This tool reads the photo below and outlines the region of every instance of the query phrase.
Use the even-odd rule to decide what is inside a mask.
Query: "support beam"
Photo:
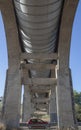
[[[45,89],[41,89],[41,87],[37,89],[33,88],[32,90],[31,88],[32,93],[37,93],[35,92],[40,93],[42,93],[40,94],[47,92],[49,92],[51,90],[46,88],[48,87],[43,86],[45,87]]]
[[[57,117],[56,104],[56,86],[52,86],[54,87],[51,87],[51,93],[50,98],[49,107],[50,121],[51,123],[56,122],[57,122]]]
[[[23,53],[21,55],[21,61],[24,59],[28,59],[26,60],[32,59],[45,60],[54,60],[52,59],[57,60],[58,58],[58,54],[56,53],[44,54],[46,53],[42,54],[44,53],[35,54],[31,54]]]
[[[27,85],[56,85],[57,83],[57,79],[53,78],[26,78],[28,79],[24,78],[23,81],[24,84]]]
[[[30,90],[30,86],[23,83],[24,85],[24,93],[23,97],[24,95],[23,102],[23,111],[22,120],[23,122],[27,122],[31,117],[34,109],[33,103],[31,102],[32,96]],[[25,73],[24,77],[26,80],[29,76],[28,70],[26,68],[26,73]]]
[[[59,67],[62,68],[60,67],[64,68],[68,68],[69,66],[69,59],[70,51],[71,39],[73,24],[76,12],[77,7],[79,0],[64,0],[64,4],[61,20],[59,34],[58,48],[59,62]]]
[[[9,67],[7,75],[7,80],[4,98],[4,102],[3,107],[4,105],[3,119],[7,126],[12,127],[18,127],[19,125],[20,114],[21,98],[21,90],[20,77],[19,68],[20,60],[20,56],[19,56],[21,52],[20,46],[19,43],[19,39],[17,27],[14,11],[13,4],[12,0],[0,0],[0,8],[4,24],[6,36],[7,45],[8,53],[8,63]]]
[[[56,101],[56,85],[52,85],[54,86],[51,86],[50,93],[50,98],[49,107],[50,121],[52,124],[53,122],[57,123],[57,114]],[[56,74],[54,69],[52,72],[51,70],[51,77],[56,77]]]
[[[41,104],[36,104],[36,108],[42,109],[45,108],[47,109],[49,105],[48,104],[40,103]]]
[[[58,126],[62,128],[65,127],[63,128],[68,128],[72,126],[74,127],[74,120],[73,116],[72,103],[71,91],[70,84],[70,80],[69,71],[67,68],[66,70],[64,69],[62,70],[58,70],[57,73],[58,78],[57,87],[56,86],[57,90],[56,92],[57,100],[57,112],[58,122]]]
[[[34,107],[32,102],[31,101],[31,95],[29,86],[25,85],[24,88],[24,95],[23,108],[23,115],[22,120],[23,122],[27,122],[32,116],[33,110],[34,112]]]
[[[57,65],[51,64],[39,63],[33,64],[35,63],[31,64],[23,64],[19,65],[22,67],[19,67],[23,69],[34,70],[38,71],[41,70],[39,71],[43,70],[47,70],[51,69],[49,70],[54,70],[56,66]]]
[[[32,100],[34,101],[32,102],[39,103],[45,103],[43,102],[48,103],[49,102],[49,98],[37,98]]]
[[[7,82],[6,86],[7,85],[5,96],[7,97],[5,97],[3,115],[3,119],[5,122],[8,128],[9,126],[10,128],[13,127],[19,127],[20,114],[21,104],[21,90],[20,77],[19,70],[17,70],[13,73],[11,73],[11,72],[8,68],[8,73]]]
[[[59,62],[59,68],[57,72],[57,79],[58,77],[57,82],[57,108],[58,124],[58,128],[61,129],[67,129],[67,128],[72,126],[75,127],[74,124],[73,112],[72,107],[73,109],[72,105],[72,101],[71,90],[70,84],[69,67],[69,63],[70,47],[71,39],[72,27],[74,19],[74,17],[78,3],[79,0],[65,0],[64,3],[64,5],[62,14],[60,27],[59,34],[58,48]]]
[[[50,90],[50,86],[48,85],[43,85],[45,86],[39,85],[35,85],[37,86],[34,85],[32,86],[31,87],[31,92],[32,90],[35,91],[33,90],[40,91],[45,91],[45,90],[49,91]]]

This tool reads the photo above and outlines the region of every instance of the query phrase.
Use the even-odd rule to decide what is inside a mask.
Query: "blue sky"
[[[70,67],[72,71],[73,86],[75,90],[80,91],[81,91],[81,0],[79,0],[79,3],[76,14],[73,26],[73,30],[72,35],[71,43],[70,58]]]
[[[5,85],[6,71],[8,67],[7,54],[6,40],[5,37],[4,29],[2,21],[1,14],[0,15],[0,96],[3,96]]]
[[[71,43],[70,59],[70,67],[72,71],[73,87],[75,90],[80,91],[81,91],[81,0],[79,2],[79,4],[77,10],[76,15],[73,26],[73,29]],[[0,14],[0,96],[3,96],[5,84],[6,73],[7,67],[8,69],[7,53],[6,42],[4,30],[1,16]]]

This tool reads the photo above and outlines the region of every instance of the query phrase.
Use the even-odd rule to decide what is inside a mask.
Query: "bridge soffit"
[[[62,14],[60,27],[59,36],[58,48],[59,62],[59,68],[68,68],[69,66],[69,59],[70,51],[71,37],[72,30],[74,18],[76,11],[76,10],[78,3],[79,0],[65,0],[63,9]]]
[[[76,0],[65,0],[63,9],[61,21],[59,35],[59,41],[58,52],[60,61],[59,64],[60,62],[60,67],[63,67],[64,69],[64,66],[67,67],[69,66],[69,62],[70,46],[71,34],[72,30],[72,26],[73,22],[76,9],[78,2],[78,0],[74,1]],[[15,62],[14,60],[15,58],[17,62],[18,61],[20,53],[21,53],[21,50],[19,44],[19,40],[18,35],[17,26],[14,13],[13,5],[11,0],[0,0],[0,8],[2,12],[4,22],[6,33],[7,44],[8,50],[9,60],[9,64],[11,64]],[[15,54],[14,52],[15,49]]]

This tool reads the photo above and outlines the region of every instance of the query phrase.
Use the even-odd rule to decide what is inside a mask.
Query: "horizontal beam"
[[[56,53],[51,53],[47,54],[41,53],[35,54],[37,53],[30,54],[26,53],[22,53],[21,56],[21,60],[25,59],[29,60],[30,59],[36,59],[41,60],[39,59],[44,60],[53,60],[53,59],[57,60],[58,58],[58,54]]]
[[[51,99],[47,98],[35,98],[37,99],[33,99],[32,98],[33,102],[38,103],[44,103],[45,101],[45,103],[49,101]]]
[[[38,86],[38,89],[34,89],[36,88],[31,89],[32,93],[36,93],[34,92],[41,93],[49,93],[50,89],[51,88],[47,89],[47,86],[43,86],[44,88],[45,89],[41,89],[41,87],[39,88]]]
[[[49,105],[48,104],[40,103],[38,104],[36,104],[36,108],[47,108]]]
[[[55,78],[26,78],[28,79],[24,78],[23,79],[23,84],[26,85],[56,85],[57,83],[57,79]]]
[[[34,64],[21,64],[21,68],[24,69],[25,69],[29,70],[27,69],[32,70],[50,70],[48,69],[53,70],[54,70],[56,66],[57,65],[52,64],[48,64],[40,63],[36,63]]]
[[[40,86],[36,85],[35,86],[31,86],[31,90],[34,91],[46,91],[44,90],[49,91],[50,90],[52,85],[51,86],[49,85],[43,85],[45,86],[38,85]],[[53,86],[54,88],[54,85]]]

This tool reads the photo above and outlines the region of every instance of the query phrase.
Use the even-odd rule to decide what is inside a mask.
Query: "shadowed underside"
[[[44,54],[54,53],[56,50],[58,43],[57,43],[59,27],[59,22],[61,15],[61,13],[63,5],[63,0],[23,0],[14,0],[14,5],[16,13],[18,24],[19,33],[21,38],[21,43],[19,44],[23,44],[20,46],[23,47],[24,51],[24,52],[32,54],[37,54],[37,55],[41,53]],[[48,107],[48,103],[49,101],[48,99],[44,101],[43,99],[48,98],[49,98],[49,95],[50,89],[47,93],[47,87],[44,91],[44,92],[41,93],[38,91],[33,92],[33,96],[37,99],[34,99],[37,101],[33,101],[34,105],[36,108],[37,109],[41,109],[40,105],[39,104],[41,103],[41,106],[45,106],[45,110],[46,108],[46,103]],[[33,69],[30,69],[30,76],[33,78],[46,78],[51,76],[50,72],[51,72],[50,70],[46,69],[40,70],[42,69],[37,70]],[[47,64],[52,63],[52,60],[46,60],[30,59],[32,60],[27,60],[28,63],[37,64],[43,63]],[[37,88],[37,84],[35,87],[34,82],[34,80],[32,80],[33,84],[33,86],[32,90],[35,89],[36,86]],[[46,86],[44,85],[40,85],[40,88],[45,88]],[[39,98],[42,98],[40,103],[39,101]],[[50,86],[49,84],[48,87],[50,88]],[[37,102],[37,106],[36,104]]]
[[[25,52],[30,53],[37,53],[35,54],[44,53],[50,53],[54,52],[57,45],[57,41],[58,35],[57,36],[59,25],[60,16],[63,4],[63,0],[29,0],[14,0],[14,3],[16,12],[19,25],[18,24],[19,31],[21,38],[23,46]],[[40,71],[31,70],[31,76],[34,77],[48,77],[50,72],[51,71],[45,71],[47,70],[42,71],[38,70]],[[27,62],[34,63],[49,63],[52,61],[44,61],[32,59]]]

